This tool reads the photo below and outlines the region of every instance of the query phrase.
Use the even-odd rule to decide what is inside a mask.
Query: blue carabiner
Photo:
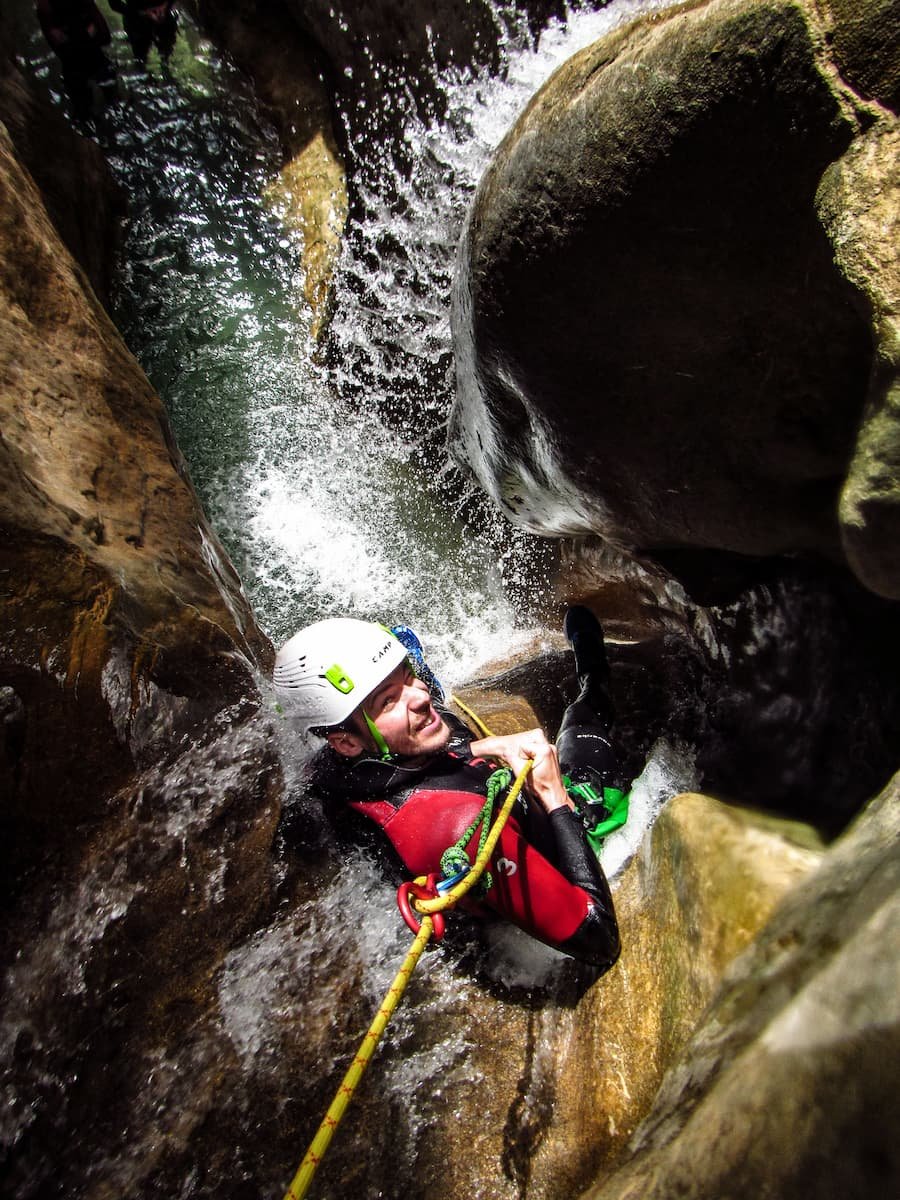
[[[468,870],[463,870],[453,875],[436,883],[436,890],[440,895],[448,891],[460,881],[469,873]]]

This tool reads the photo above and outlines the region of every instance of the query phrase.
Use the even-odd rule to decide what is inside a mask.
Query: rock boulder
[[[220,708],[255,692],[253,673],[271,651],[257,627],[233,570],[204,518],[172,436],[164,409],[49,221],[40,194],[22,166],[4,129],[0,131],[0,371],[3,413],[0,482],[3,638],[0,660],[8,729],[2,773],[11,786],[4,794],[3,816],[7,882],[54,846],[69,843],[73,826],[102,813],[111,793]]]
[[[896,1135],[896,1081],[900,1065],[900,945],[898,783],[896,778],[825,858],[821,866],[787,896],[754,944],[729,966],[722,987],[681,1056],[669,1070],[650,1113],[631,1141],[631,1160],[602,1185],[585,1192],[585,1200],[621,1200],[637,1196],[650,1200],[677,1195],[690,1200],[798,1195],[857,1199],[894,1194],[900,1181],[900,1163]]]
[[[819,6],[803,0],[709,0],[647,15],[573,56],[539,92],[500,147],[479,188],[461,244],[454,308],[458,385],[450,445],[513,520],[544,535],[589,534],[645,552],[695,548],[751,556],[804,552],[847,563],[866,587],[891,598],[900,597],[897,388],[897,120],[892,109],[897,51],[888,20],[896,4]],[[881,48],[874,64],[865,48]]]
[[[215,997],[214,975],[236,940],[262,919],[273,894],[272,847],[279,811],[281,772],[258,683],[272,656],[226,556],[205,519],[161,405],[48,216],[38,189],[0,124],[0,614],[0,806],[4,915],[0,1047],[3,1092],[9,1099],[0,1122],[5,1184],[18,1197],[79,1190],[102,1157],[117,1195],[131,1194],[134,1182],[157,1167],[164,1137],[177,1146],[203,1115],[199,1104],[188,1119],[173,1103],[172,1061],[180,1055],[199,1096],[202,1069],[196,1031]],[[131,1150],[152,1119],[147,1102],[181,1113],[155,1141]]]

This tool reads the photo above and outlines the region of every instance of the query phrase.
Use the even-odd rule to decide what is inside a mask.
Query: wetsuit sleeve
[[[594,903],[583,924],[569,940],[566,951],[580,958],[582,946],[590,949],[591,961],[595,961],[597,955],[605,961],[599,965],[611,966],[620,954],[620,943],[616,918],[609,884],[594,852],[585,839],[582,820],[568,807],[555,810],[549,815],[549,822],[556,843],[558,868],[569,882],[589,895]]]
[[[572,809],[562,806],[549,814],[549,822],[556,843],[558,867],[569,881],[587,892],[600,902],[606,904],[612,909],[611,897],[607,881],[595,854],[586,841],[582,821]]]
[[[501,833],[491,864],[493,884],[484,899],[484,904],[505,917],[536,938],[572,957],[605,970],[612,966],[619,954],[619,939],[616,920],[608,885],[585,840],[578,820],[570,810],[564,808],[549,829],[555,843],[553,860],[526,839],[516,820],[511,818]]]

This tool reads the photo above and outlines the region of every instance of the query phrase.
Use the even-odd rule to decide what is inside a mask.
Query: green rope
[[[479,842],[476,857],[481,853],[488,836],[492,820],[494,804],[499,793],[508,788],[514,776],[508,768],[502,767],[495,770],[488,778],[486,799],[479,813],[457,842],[445,850],[440,859],[440,866],[444,877],[449,878],[469,870],[472,866],[467,847],[476,829],[480,826]],[[493,886],[493,880],[489,871],[485,871],[478,883],[473,890],[473,895],[482,896]]]

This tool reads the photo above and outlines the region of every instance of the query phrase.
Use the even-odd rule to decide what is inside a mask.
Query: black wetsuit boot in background
[[[610,673],[600,623],[588,608],[573,605],[566,613],[564,631],[573,648],[579,688],[579,695],[565,710],[556,741],[561,769],[573,783],[590,785],[602,803],[603,787],[616,783],[617,760],[610,738],[610,730],[614,720],[614,711],[609,691]]]
[[[579,698],[587,701],[597,713],[606,716],[610,725],[613,720],[613,711],[609,694],[610,670],[605,647],[602,626],[589,608],[576,605],[567,610],[563,626],[564,634],[572,646],[575,659],[575,669],[579,687]]]

